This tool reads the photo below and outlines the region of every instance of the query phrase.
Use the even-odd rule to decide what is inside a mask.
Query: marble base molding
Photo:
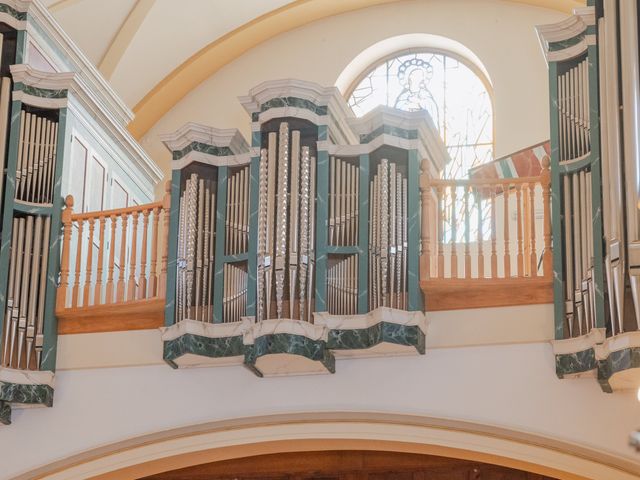
[[[230,365],[243,365],[260,377],[335,373],[335,358],[356,358],[380,356],[416,355],[425,353],[428,322],[424,313],[404,311],[383,307],[363,315],[336,316],[323,312],[314,314],[315,323],[289,319],[271,319],[256,323],[253,317],[244,317],[241,322],[211,324],[193,320],[184,320],[172,326],[161,328],[161,338],[163,342],[163,359],[173,368],[181,368]]]
[[[40,406],[51,407],[53,404],[53,396],[54,392],[53,385],[54,376],[53,372],[45,371],[32,371],[18,370],[0,367],[0,423],[5,424],[11,423],[11,409],[17,407],[21,408]]]
[[[606,338],[604,328],[595,329],[583,336],[552,342],[556,361],[556,372],[559,378],[568,378],[587,377],[596,379],[604,392],[610,393],[617,391],[636,389],[640,387],[640,332],[635,331],[619,334],[613,337]]]

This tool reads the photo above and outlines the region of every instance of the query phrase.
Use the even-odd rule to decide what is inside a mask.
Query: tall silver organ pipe
[[[267,137],[267,146],[261,150],[259,168],[260,172],[258,218],[258,266],[259,276],[257,284],[258,320],[273,318],[289,318],[310,320],[313,267],[312,263],[313,245],[315,241],[313,228],[315,204],[315,160],[310,153],[310,147],[302,144],[300,130],[290,130],[288,122],[281,122],[277,133],[272,131]]]
[[[246,300],[248,283],[248,278],[247,271],[242,267],[237,266],[233,264],[225,264],[223,271],[224,292],[223,303],[223,318],[224,322],[235,322],[240,321],[242,317],[246,315]]]
[[[406,254],[407,232],[407,180],[405,175],[399,171],[395,163],[391,163],[386,159],[382,159],[378,165],[377,170],[370,182],[369,218],[370,222],[369,267],[369,308],[373,309],[383,306],[404,310],[407,306],[407,258]]]
[[[569,68],[565,73],[558,75],[558,91],[559,139],[560,161],[567,161],[583,157],[589,153],[591,148],[590,135],[589,85],[588,72],[588,61],[585,57],[576,66]]]
[[[201,178],[199,174],[193,172],[186,181],[180,200],[178,243],[176,303],[176,321],[187,319],[209,322],[213,321],[212,289],[213,285],[216,226],[216,189],[214,180]]]
[[[248,227],[249,215],[249,166],[244,166],[230,176],[228,182],[227,197],[226,220],[225,224],[226,230],[226,255],[236,255],[247,251],[248,247],[248,239],[249,231]]]
[[[329,207],[330,211],[329,220],[329,245],[340,246],[356,245],[358,241],[359,193],[358,168],[354,164],[338,158],[331,157],[330,164]]]

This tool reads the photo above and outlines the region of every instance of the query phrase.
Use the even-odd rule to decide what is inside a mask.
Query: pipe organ
[[[575,15],[562,24],[537,27],[549,62],[551,118],[552,131],[551,140],[552,207],[554,250],[554,278],[563,280],[554,282],[556,338],[581,336],[605,324],[604,291],[601,200],[602,192],[600,165],[600,133],[598,96],[598,58],[594,32],[595,13],[593,7],[576,10]]]
[[[167,296],[176,300],[166,310],[166,326],[170,328],[195,321],[211,325],[204,330],[216,333],[214,326],[247,322],[267,331],[313,332],[318,312],[333,317],[361,318],[382,308],[397,312],[418,312],[423,308],[419,282],[420,228],[420,205],[419,182],[422,167],[427,166],[427,175],[437,175],[447,158],[436,129],[424,113],[381,108],[360,119],[354,118],[337,90],[294,80],[263,83],[240,100],[252,117],[252,141],[250,147],[236,130],[221,130],[191,123],[162,139],[173,155],[172,197],[167,290]],[[252,364],[248,352],[245,363]]]

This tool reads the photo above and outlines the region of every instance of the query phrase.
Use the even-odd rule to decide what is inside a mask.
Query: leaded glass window
[[[362,116],[380,104],[409,111],[424,110],[428,111],[446,146],[452,160],[444,169],[443,178],[466,178],[469,169],[492,159],[493,139],[492,101],[486,83],[472,67],[457,58],[444,53],[423,51],[416,53],[406,53],[387,60],[372,68],[356,86],[347,101],[357,116]]]

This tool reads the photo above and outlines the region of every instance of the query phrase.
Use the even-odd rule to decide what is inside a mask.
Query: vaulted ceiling
[[[129,130],[139,139],[154,123],[191,90],[221,67],[257,44],[281,33],[316,20],[348,11],[401,0],[98,0],[42,0],[60,24],[110,82],[123,99],[137,115]],[[569,12],[573,8],[585,5],[585,0],[505,0]]]

